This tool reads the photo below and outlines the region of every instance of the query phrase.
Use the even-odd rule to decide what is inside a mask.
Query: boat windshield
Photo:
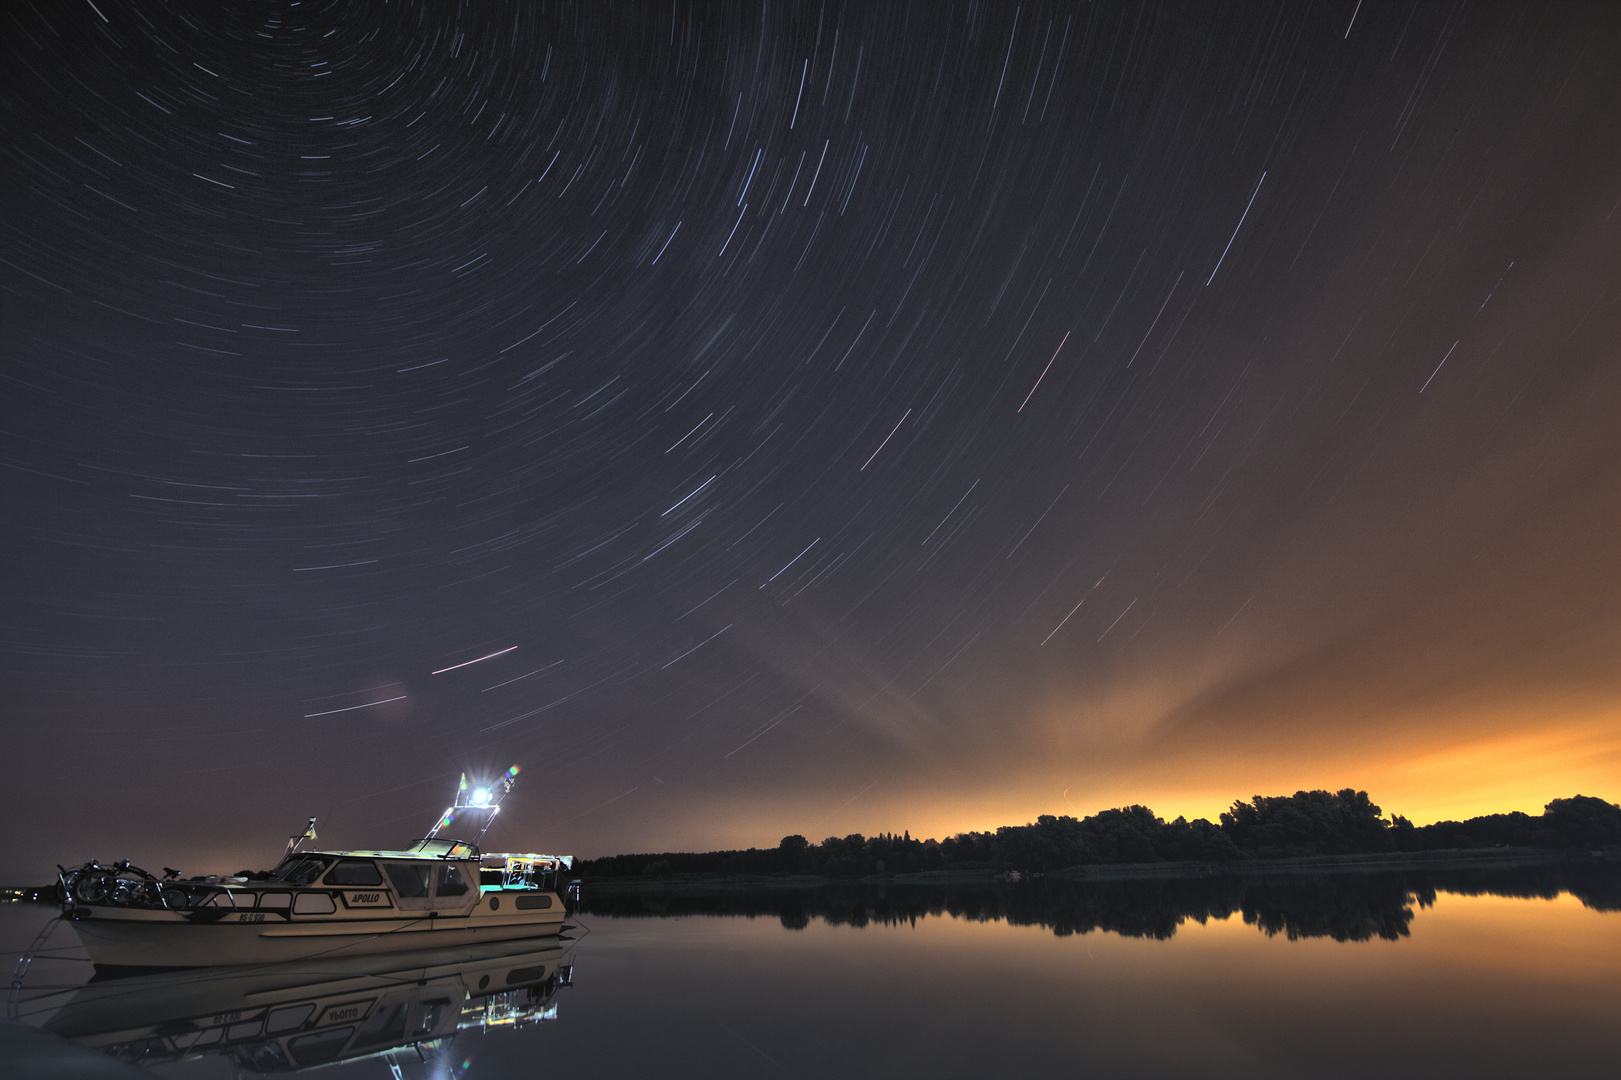
[[[307,885],[317,879],[329,864],[331,860],[323,857],[305,855],[289,858],[271,874],[273,880],[295,886]]]
[[[478,856],[477,848],[465,842],[453,840],[428,838],[415,841],[404,850],[410,852],[433,856],[452,858],[473,858]]]

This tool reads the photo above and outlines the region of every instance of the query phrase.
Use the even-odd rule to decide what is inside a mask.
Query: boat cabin
[[[193,898],[186,906],[231,908],[290,909],[293,914],[329,914],[337,910],[332,892],[311,890],[340,889],[344,907],[394,907],[402,911],[464,909],[485,893],[563,891],[562,872],[572,867],[572,857],[531,853],[482,855],[474,844],[448,839],[422,839],[398,850],[303,851],[288,855],[263,882],[229,878],[215,883],[211,895]]]

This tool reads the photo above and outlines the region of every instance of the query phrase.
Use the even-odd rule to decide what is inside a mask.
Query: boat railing
[[[560,871],[572,868],[573,857],[535,853],[490,853],[482,856],[480,863],[480,884],[487,888],[540,888],[555,889]]]

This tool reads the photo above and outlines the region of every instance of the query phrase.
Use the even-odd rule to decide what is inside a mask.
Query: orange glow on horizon
[[[908,831],[921,840],[1028,823],[1045,814],[1085,817],[1109,808],[1141,803],[1168,821],[1181,816],[1214,820],[1235,801],[1258,795],[1287,795],[1299,790],[1355,788],[1366,791],[1387,817],[1401,814],[1417,825],[1515,811],[1538,817],[1549,800],[1583,794],[1614,802],[1621,798],[1621,727],[1608,715],[1545,722],[1532,732],[1503,729],[1471,738],[1432,729],[1398,749],[1386,743],[1363,752],[1327,753],[1313,747],[1294,747],[1294,752],[1258,751],[1152,760],[1122,755],[1089,771],[1061,775],[987,776],[978,780],[959,775],[937,784],[881,783],[832,816],[817,802],[786,799],[765,816],[755,804],[747,815],[714,810],[709,822],[666,823],[684,836],[696,830],[706,835],[697,847],[773,846],[782,834],[799,833],[816,843],[831,835]],[[681,846],[672,835],[663,850],[694,850],[693,841]]]

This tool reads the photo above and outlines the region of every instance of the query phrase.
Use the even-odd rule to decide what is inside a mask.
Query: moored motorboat
[[[299,850],[304,840],[314,838],[314,818],[302,836],[290,838],[286,855],[274,870],[260,876],[182,879],[172,870],[161,880],[124,862],[106,868],[93,861],[61,875],[63,911],[96,965],[123,967],[190,967],[270,963],[318,957],[345,957],[480,944],[562,932],[568,887],[559,879],[572,865],[572,857],[540,854],[482,854],[477,846],[518,775],[516,765],[493,785],[469,787],[464,776],[455,800],[427,836],[401,849]],[[440,836],[455,822],[468,827],[484,822],[471,842]]]

